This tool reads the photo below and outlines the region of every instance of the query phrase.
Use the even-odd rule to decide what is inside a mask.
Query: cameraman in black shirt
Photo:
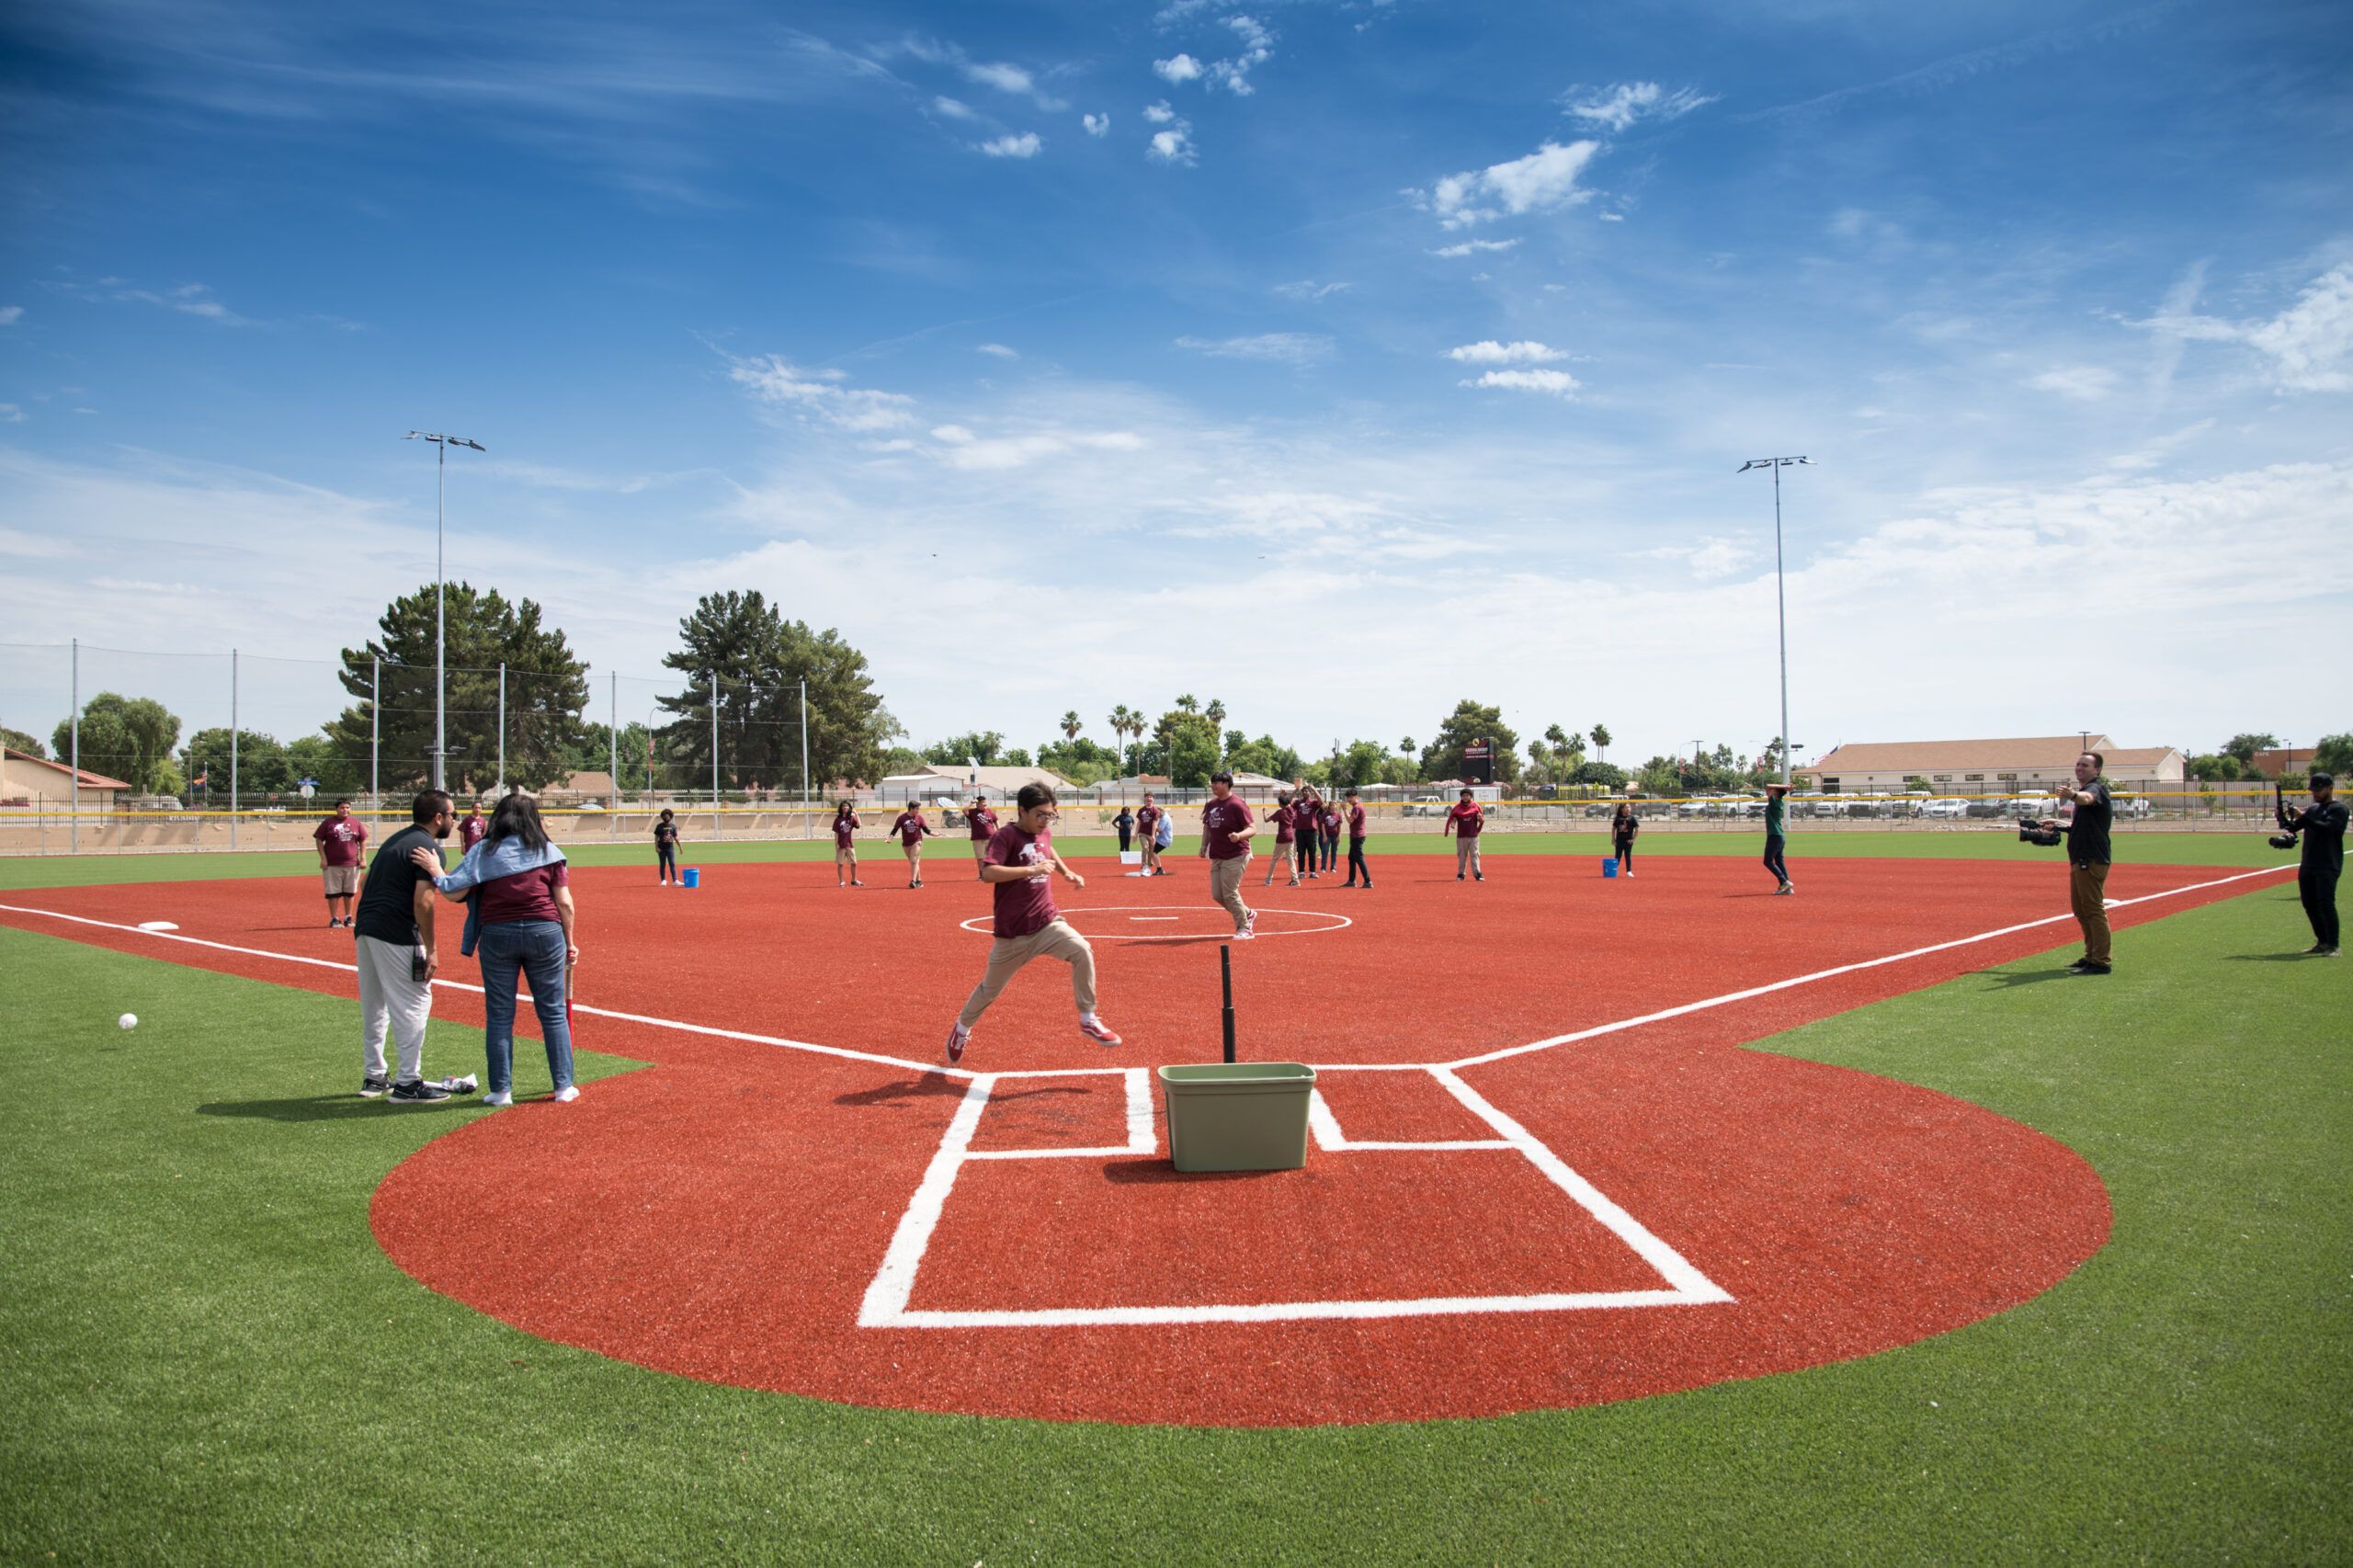
[[[2280,805],[2277,812],[2279,825],[2286,834],[2302,836],[2302,857],[2298,881],[2303,907],[2316,938],[2308,954],[2339,957],[2339,920],[2336,903],[2336,886],[2343,868],[2343,845],[2347,824],[2347,806],[2334,801],[2334,777],[2326,772],[2313,771],[2308,779],[2313,804],[2302,812]]]
[[[2111,861],[2109,835],[2112,814],[2109,789],[2101,776],[2105,757],[2094,751],[2081,754],[2075,767],[2075,784],[2059,787],[2059,799],[2073,801],[2075,808],[2066,828],[2066,844],[2071,870],[2070,889],[2073,912],[2082,929],[2086,951],[2071,968],[2080,974],[2106,975],[2111,972],[2111,933],[2103,893]],[[2056,819],[2044,819],[2043,826],[2050,830],[2060,826]]]

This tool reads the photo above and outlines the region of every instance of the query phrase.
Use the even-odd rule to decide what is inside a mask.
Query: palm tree
[[[1127,747],[1126,737],[1131,733],[1140,734],[1142,731],[1140,717],[1123,703],[1116,706],[1107,722],[1119,739],[1121,755],[1121,767],[1123,772],[1127,771]]]
[[[1204,710],[1204,715],[1213,728],[1222,732],[1226,711],[1222,700],[1212,698]]]
[[[1197,712],[1199,705],[1197,699],[1188,693],[1176,698],[1174,706],[1177,710],[1189,714]]]
[[[1597,724],[1589,732],[1596,749],[1596,761],[1606,760],[1606,749],[1613,738],[1605,724]]]
[[[1074,742],[1084,728],[1084,724],[1075,710],[1067,710],[1060,722],[1060,727],[1064,734],[1066,743]]]

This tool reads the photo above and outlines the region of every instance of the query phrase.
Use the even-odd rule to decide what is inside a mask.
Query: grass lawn
[[[0,1150],[0,1560],[11,1562],[860,1562],[928,1564],[1251,1562],[2346,1562],[2353,1548],[2353,964],[2283,958],[2309,942],[2292,888],[2270,888],[2127,932],[2131,963],[2108,983],[2060,979],[2068,948],[1808,1026],[1760,1047],[1866,1069],[1953,1093],[2038,1127],[2084,1153],[2109,1187],[2117,1218],[2110,1245],[2044,1296],[1990,1321],[1869,1359],[1620,1404],[1488,1420],[1347,1428],[1245,1431],[1070,1426],[877,1412],[691,1382],[545,1343],[424,1290],[384,1259],[366,1224],[370,1192],[399,1160],[480,1108],[402,1111],[354,1099],[350,1004],[0,928],[0,1070],[18,1115]],[[437,1024],[435,1063],[477,1060],[479,1034]],[[544,1086],[544,1062],[518,1051],[518,1093]],[[584,1079],[633,1065],[584,1053]]]

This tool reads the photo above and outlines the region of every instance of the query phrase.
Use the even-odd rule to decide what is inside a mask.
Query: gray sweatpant
[[[399,1069],[395,1083],[415,1082],[422,1076],[421,1053],[431,1006],[430,983],[412,979],[413,946],[361,936],[355,942],[362,1017],[363,1069],[366,1078],[380,1079],[386,1077],[385,1042],[388,1027],[396,1049]]]

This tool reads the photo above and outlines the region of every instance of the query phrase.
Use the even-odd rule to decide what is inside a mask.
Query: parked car
[[[1968,815],[1969,801],[1960,797],[1941,797],[1929,800],[1921,806],[1920,815],[1933,819],[1954,819]]]

